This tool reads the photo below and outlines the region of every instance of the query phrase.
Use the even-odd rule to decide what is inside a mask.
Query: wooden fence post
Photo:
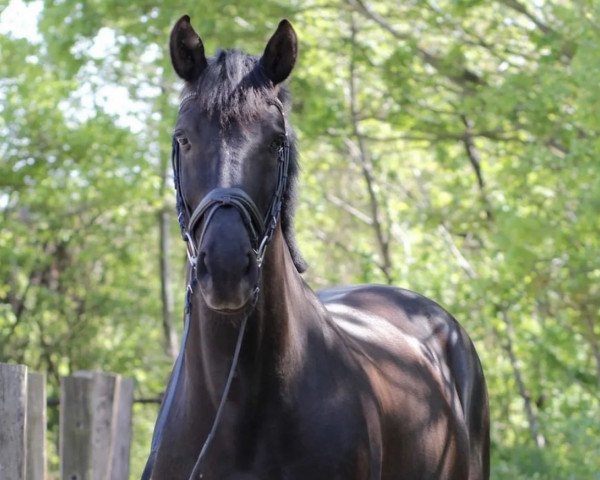
[[[133,381],[123,380],[120,376],[95,372],[79,372],[74,375],[61,379],[60,428],[60,442],[61,476],[62,480],[127,480],[129,469],[129,445],[131,437],[131,412],[133,400]]]
[[[44,374],[32,372],[28,372],[27,400],[27,413],[26,417],[27,427],[27,455],[26,480],[45,480],[46,476],[46,379]]]
[[[27,367],[19,365],[0,364],[0,479],[24,480],[26,469],[26,423],[27,401]]]

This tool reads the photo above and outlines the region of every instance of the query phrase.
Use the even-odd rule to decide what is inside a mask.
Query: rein
[[[284,138],[278,153],[277,185],[266,215],[263,217],[254,202],[247,193],[238,188],[216,188],[210,191],[192,211],[186,201],[181,188],[181,170],[179,144],[176,138],[173,138],[171,156],[176,194],[176,206],[182,238],[185,242],[190,271],[186,289],[184,330],[182,336],[181,346],[159,415],[152,439],[150,455],[141,479],[147,480],[151,478],[153,466],[162,437],[167,418],[172,405],[181,373],[191,318],[192,302],[196,280],[195,270],[197,266],[199,249],[210,221],[218,208],[229,206],[236,208],[240,214],[250,236],[258,268],[257,283],[249,300],[240,328],[231,365],[212,426],[199,454],[189,479],[194,480],[202,477],[201,470],[203,462],[218,429],[238,362],[248,318],[255,308],[260,290],[260,270],[262,266],[266,249],[274,234],[280,216],[288,175],[290,148],[287,122],[283,106],[278,99],[273,103],[281,113],[284,124]],[[180,108],[188,101],[196,97],[198,93],[190,93],[183,98]],[[197,245],[194,240],[194,234],[198,228],[202,228]]]

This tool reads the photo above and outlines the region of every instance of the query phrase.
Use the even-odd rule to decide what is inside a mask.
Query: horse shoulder
[[[316,480],[379,480],[381,448],[372,443],[370,432],[379,420],[368,383],[361,372],[352,367],[352,358],[339,343],[339,339],[328,330],[327,326],[316,323],[312,332],[308,335],[306,347],[307,354],[303,362],[303,367],[288,378],[289,384],[268,430],[282,435],[287,439],[282,443],[279,437],[276,442],[284,448],[281,460],[281,477],[291,479],[310,478]],[[269,441],[266,445],[272,447],[273,442]]]

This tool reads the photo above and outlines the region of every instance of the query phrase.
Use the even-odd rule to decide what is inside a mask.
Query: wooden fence
[[[83,371],[61,379],[59,447],[60,463],[60,479],[65,480],[127,480],[129,476],[129,458],[132,429],[133,380],[110,374]],[[44,480],[46,476],[46,404],[45,377],[41,374],[28,371],[27,367],[22,365],[0,364],[0,480]]]

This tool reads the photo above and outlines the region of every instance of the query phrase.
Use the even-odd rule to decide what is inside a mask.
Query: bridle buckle
[[[184,231],[184,240],[186,243],[186,252],[189,264],[193,267],[195,267],[197,260],[197,253],[194,242],[189,233],[190,232]]]

